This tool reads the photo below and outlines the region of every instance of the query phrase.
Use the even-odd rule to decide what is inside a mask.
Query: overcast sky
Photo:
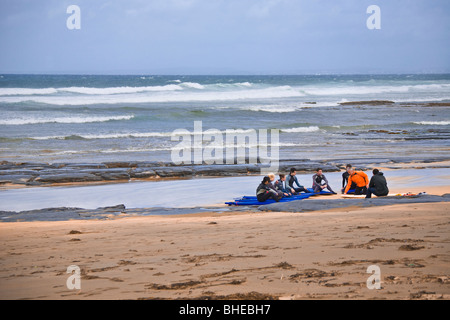
[[[125,0],[121,1],[87,0],[0,0],[0,73],[131,74],[306,74],[329,73],[450,73],[450,0],[227,0]],[[69,5],[78,5],[81,10],[81,30],[69,30],[65,22],[71,15],[66,12]],[[370,5],[378,5],[381,10],[381,30],[369,30],[365,22],[372,15],[365,12]]]

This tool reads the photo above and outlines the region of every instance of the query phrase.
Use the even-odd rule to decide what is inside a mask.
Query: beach
[[[230,300],[379,299],[450,299],[450,258],[449,219],[450,169],[449,144],[449,74],[437,75],[334,75],[300,76],[83,76],[3,75],[0,81],[0,242],[0,299],[159,299]],[[295,168],[301,184],[309,188],[316,169],[321,168],[338,195],[312,196],[303,200],[256,206],[229,206],[225,203],[244,196],[255,196],[255,190],[268,168],[277,175]],[[387,179],[390,192],[387,198],[347,199],[341,195],[342,175],[348,162],[371,177],[373,168],[381,169]],[[377,278],[381,287],[374,288],[369,278]]]
[[[448,203],[432,203],[363,208],[349,208],[300,213],[244,211],[224,214],[216,212],[186,215],[131,217],[112,218],[106,221],[96,220],[44,221],[0,223],[0,234],[2,249],[0,256],[0,299],[327,299],[450,299],[449,272],[450,253]],[[81,269],[81,290],[69,290],[66,285],[69,275],[66,271],[73,264]],[[379,266],[381,273],[381,289],[369,290],[366,283],[370,275],[366,270],[371,265]],[[448,187],[439,192],[449,192]]]
[[[270,206],[228,207],[218,202],[213,206],[200,206],[188,208],[137,208],[121,206],[75,212],[75,216],[65,215],[67,208],[54,211],[46,209],[41,211],[2,215],[0,226],[2,249],[0,256],[0,299],[149,299],[242,300],[371,299],[449,299],[450,226],[448,200],[427,203],[419,197],[409,199],[410,203],[364,207],[352,204],[352,199],[345,199],[340,194],[314,197],[295,202],[313,204],[313,209],[282,212],[263,209]],[[385,171],[392,179],[391,193],[414,192],[426,192],[429,197],[450,194],[450,189],[440,169],[408,169],[409,177],[401,170]],[[67,268],[74,265],[80,269],[80,289],[70,290],[67,286]],[[371,274],[366,272],[370,266],[380,267],[381,289],[368,289],[367,280]],[[329,203],[334,200],[349,201],[344,207],[326,209],[314,208],[315,203]],[[9,191],[45,191],[48,197],[57,192],[56,187],[28,187]],[[430,177],[442,177],[435,187],[425,183]],[[203,183],[214,186],[209,179],[192,179],[191,183]],[[20,194],[24,202],[36,206],[31,197],[29,201]],[[211,179],[222,184],[230,178]],[[78,186],[66,187],[72,195]],[[124,186],[112,184],[119,192]],[[93,192],[98,197],[102,197],[102,192]],[[335,173],[333,183],[341,173]],[[175,184],[186,180],[167,182]],[[242,177],[255,180],[259,177]],[[15,200],[10,194],[7,199]],[[420,186],[412,187],[417,182]]]
[[[450,11],[450,1],[380,1],[297,1],[271,0],[249,1],[162,0],[146,1],[17,1],[0,1],[0,222],[0,300],[154,300],[144,305],[148,314],[171,318],[191,316],[214,318],[260,315],[280,319],[308,314],[299,302],[305,300],[450,300]]]

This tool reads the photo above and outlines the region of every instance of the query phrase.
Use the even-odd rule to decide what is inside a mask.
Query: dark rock
[[[261,211],[270,211],[293,212],[320,211],[338,208],[357,207],[362,207],[383,206],[399,204],[424,203],[450,202],[450,197],[444,197],[432,195],[422,195],[424,196],[408,197],[399,196],[389,197],[383,197],[367,199],[331,199],[303,200],[280,203],[276,203],[264,205],[257,208]]]
[[[107,167],[105,164],[101,163],[69,163],[65,164],[59,164],[59,167],[57,168],[62,168],[75,169],[106,169]]]
[[[38,171],[50,168],[53,166],[47,163],[28,162],[23,162],[25,163],[14,163],[16,169],[17,168],[21,168],[31,170],[36,170]]]
[[[76,173],[68,174],[49,174],[40,176],[36,178],[33,182],[44,183],[61,183],[82,182],[87,182],[102,181],[102,178],[92,174]]]
[[[428,163],[446,161],[448,157],[434,157],[418,159],[411,157],[396,157],[391,159],[381,158],[368,159],[364,158],[338,159],[325,161],[304,159],[281,159],[278,163],[278,169],[268,169],[276,164],[267,159],[258,158],[258,164],[248,163],[243,164],[234,159],[236,164],[225,164],[179,165],[155,161],[127,162],[83,163],[60,163],[50,164],[33,162],[15,163],[4,161],[0,162],[0,184],[25,184],[29,186],[57,183],[87,182],[128,180],[132,178],[138,179],[159,178],[181,178],[199,176],[211,177],[249,175],[259,175],[264,171],[270,170],[276,173],[287,173],[293,166],[299,173],[310,173],[321,167],[324,172],[338,172],[345,168],[346,163],[351,163],[358,170],[371,170],[373,166],[380,165],[389,166],[389,164],[418,162]]]
[[[288,172],[291,168],[295,168],[298,172],[312,172],[316,171],[317,168],[321,168],[324,172],[336,172],[341,170],[335,165],[329,164],[328,163],[314,162],[306,161],[302,162],[296,161],[298,162],[292,161],[284,161],[279,163],[279,171],[282,172]]]
[[[102,207],[95,209],[97,210],[101,210],[107,212],[113,212],[122,211],[126,209],[125,205],[121,204],[119,205],[107,207]]]
[[[448,102],[437,102],[433,103],[426,103],[425,106],[432,107],[449,107],[450,105],[450,103]]]
[[[395,102],[386,100],[373,100],[369,101],[362,101],[344,102],[338,104],[345,106],[362,105],[374,106],[379,105],[386,105],[395,104]]]
[[[138,169],[131,170],[129,174],[130,176],[130,178],[134,178],[141,179],[152,178],[156,176],[156,172],[153,170],[149,168],[136,168]]]
[[[36,176],[40,174],[40,172],[38,171],[23,169],[13,170],[9,169],[1,170],[0,168],[0,177],[3,176],[23,175],[36,175]]]
[[[156,174],[160,177],[164,178],[169,177],[179,177],[192,176],[193,172],[193,169],[188,167],[166,167],[159,169],[155,169]]]
[[[31,210],[19,212],[14,212],[0,211],[0,221],[3,222],[26,221],[59,221],[87,219],[107,219],[112,215],[118,215],[123,213],[126,207],[122,204],[116,206],[99,208],[91,210],[87,209],[62,207],[54,208],[48,208],[36,210]],[[79,233],[73,231],[69,234]]]
[[[78,208],[70,208],[62,207],[60,208],[49,208],[37,210],[33,210],[18,212],[0,212],[0,218],[2,222],[27,221],[62,221],[72,219],[79,219],[80,217],[79,212],[84,209]]]
[[[5,184],[9,183],[14,184],[26,184],[33,179],[34,179],[34,176],[30,175],[0,175],[0,184]]]
[[[100,174],[101,180],[106,181],[127,180],[131,179],[130,178],[130,175],[127,173],[103,173],[105,174]]]
[[[130,168],[137,167],[137,162],[107,162],[103,164],[108,168]]]
[[[194,175],[207,176],[231,176],[241,174],[248,174],[250,170],[255,173],[260,171],[259,167],[252,165],[242,164],[244,165],[229,165],[223,164],[225,165],[213,165],[197,166],[193,168]]]
[[[137,168],[144,168],[161,167],[166,166],[168,165],[163,162],[151,161],[147,161],[143,162],[137,162],[136,165]]]
[[[11,179],[15,176],[0,176],[0,184],[8,184],[12,183],[13,179]]]
[[[130,179],[130,175],[128,171],[128,170],[121,168],[113,168],[115,169],[110,169],[90,170],[89,173],[91,174],[101,177],[101,179],[106,181],[123,180],[128,180]]]

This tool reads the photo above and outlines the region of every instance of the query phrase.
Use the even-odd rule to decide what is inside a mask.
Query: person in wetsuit
[[[346,170],[342,175],[342,186],[341,193],[344,193],[344,191],[346,188],[348,181],[349,175],[350,175],[349,173],[352,168],[352,166],[351,164],[347,164],[346,166]],[[357,185],[353,182],[350,187],[351,190],[355,190],[356,186]]]
[[[374,169],[373,171],[373,175],[369,183],[369,187],[367,193],[366,198],[371,198],[371,195],[374,194],[378,197],[383,196],[387,196],[389,193],[389,188],[388,188],[386,179],[383,174],[383,173],[378,170],[379,169]]]
[[[287,175],[286,180],[288,183],[289,187],[295,190],[295,192],[299,193],[303,191],[303,192],[307,193],[311,193],[308,189],[303,186],[299,184],[299,182],[296,176],[296,171],[295,167],[290,169],[290,173],[291,174]],[[296,186],[298,187],[294,187],[294,184],[298,185]]]
[[[318,168],[312,178],[313,180],[313,185],[312,187],[315,193],[319,193],[325,189],[327,189],[334,194],[336,194],[329,185],[329,183],[323,172],[321,168]]]
[[[274,190],[269,186],[270,182],[270,178],[267,176],[265,176],[260,184],[257,188],[256,192],[257,200],[260,202],[264,202],[268,200],[269,199],[273,199],[278,202],[282,197],[278,192]]]

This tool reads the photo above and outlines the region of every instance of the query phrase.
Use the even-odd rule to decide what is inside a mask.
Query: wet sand
[[[381,207],[337,209],[302,213],[264,212],[250,212],[206,213],[177,216],[155,216],[116,218],[107,221],[87,220],[48,222],[41,221],[0,223],[0,236],[2,247],[0,254],[0,299],[450,299],[450,219],[448,203],[419,204],[415,203]],[[77,265],[81,270],[81,290],[70,290],[66,287],[67,269],[71,265]],[[381,273],[381,289],[368,290],[366,283],[370,275],[366,271],[371,264],[379,266]],[[450,188],[439,187],[440,194],[448,193]]]

